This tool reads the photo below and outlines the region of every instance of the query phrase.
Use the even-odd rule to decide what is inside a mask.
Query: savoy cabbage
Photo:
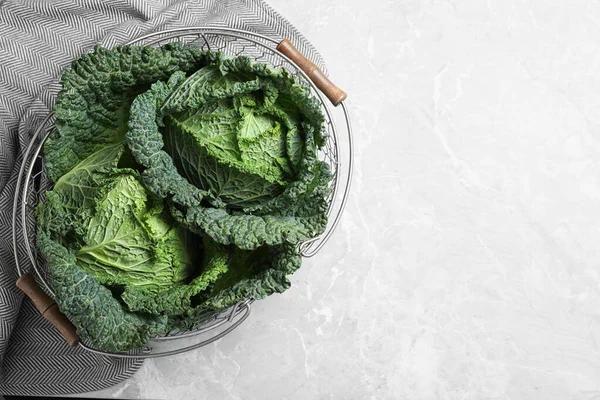
[[[187,78],[180,72],[174,73],[166,83],[158,82],[134,100],[130,109],[129,129],[126,138],[135,160],[144,167],[142,175],[148,188],[160,197],[172,196],[175,204],[173,215],[192,230],[203,233],[222,244],[232,244],[244,249],[253,249],[266,244],[294,243],[311,238],[322,232],[326,224],[327,198],[331,176],[327,163],[317,160],[317,149],[323,142],[323,116],[316,101],[305,87],[294,85],[294,79],[283,69],[276,71],[243,57],[233,59],[218,57]]]
[[[290,287],[288,276],[301,266],[298,243],[321,233],[325,226],[330,174],[327,165],[316,158],[317,151],[324,144],[323,117],[317,101],[284,70],[275,70],[244,57],[232,58],[179,43],[172,43],[157,48],[129,46],[108,50],[99,47],[77,60],[61,75],[62,89],[55,104],[56,128],[44,145],[45,168],[54,184],[38,207],[37,243],[48,264],[57,304],[74,323],[80,337],[101,350],[120,351],[141,346],[154,335],[174,329],[193,329],[205,315],[249,298],[260,299]]]

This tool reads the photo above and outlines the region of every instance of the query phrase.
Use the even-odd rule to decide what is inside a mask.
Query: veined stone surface
[[[300,29],[323,54],[333,81],[349,93],[348,103],[355,132],[355,177],[347,209],[336,233],[316,257],[304,260],[303,268],[292,277],[293,287],[287,292],[253,304],[250,318],[229,336],[204,348],[171,358],[149,360],[133,378],[108,390],[86,394],[93,397],[160,399],[228,399],[243,400],[316,399],[525,399],[558,400],[600,399],[600,3],[583,0],[557,1],[528,0],[446,1],[270,0],[271,5]]]

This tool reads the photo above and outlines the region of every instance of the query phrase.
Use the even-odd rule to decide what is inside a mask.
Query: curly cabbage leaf
[[[201,273],[197,276],[187,285],[182,285],[172,286],[166,291],[162,292],[157,296],[134,288],[125,292],[122,297],[127,304],[130,310],[154,314],[161,314],[176,315],[185,314],[189,312],[195,302],[193,297],[204,291],[209,290],[212,286],[228,269],[228,252],[220,247],[216,246],[213,242],[205,240],[203,244],[203,257]]]
[[[253,251],[242,250],[234,246],[224,246],[205,238],[205,244],[210,249],[207,253],[209,260],[227,260],[226,268],[212,284],[207,291],[201,292],[191,298],[194,307],[187,308],[186,313],[169,318],[169,327],[184,330],[195,329],[202,320],[202,316],[213,310],[220,310],[231,306],[247,299],[260,300],[274,293],[282,293],[291,286],[287,276],[295,272],[301,266],[301,256],[296,246],[289,244],[284,244],[276,246],[264,246]]]
[[[56,130],[44,144],[45,162],[49,178],[55,182],[82,160],[107,145],[123,143],[127,129],[131,103],[137,95],[148,90],[151,84],[160,80],[165,80],[176,71],[194,71],[203,66],[212,58],[218,57],[215,53],[204,52],[196,46],[187,46],[180,43],[172,43],[159,47],[124,46],[109,51],[97,45],[93,53],[85,54],[71,64],[71,68],[64,70],[61,76],[62,89],[58,96],[54,110]]]
[[[46,231],[40,230],[37,236],[38,247],[42,250],[50,268],[52,276],[52,284],[55,294],[55,300],[63,313],[67,315],[76,327],[80,338],[91,341],[95,347],[108,351],[120,351],[142,346],[147,343],[149,338],[167,329],[168,318],[164,316],[153,316],[127,312],[113,295],[110,289],[102,285],[90,274],[86,272],[78,265],[77,260],[73,252],[51,238]]]
[[[180,240],[180,236],[188,235],[186,231],[175,226],[163,213],[162,202],[149,198],[140,181],[133,175],[124,174],[115,177],[98,198],[94,215],[89,221],[87,231],[82,239],[84,245],[75,252],[78,265],[91,274],[104,286],[123,286],[126,293],[131,287],[150,295],[156,295],[173,285],[182,284],[193,270],[191,251],[185,247],[185,241]]]

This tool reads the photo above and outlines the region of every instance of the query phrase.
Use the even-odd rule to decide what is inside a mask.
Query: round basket
[[[120,353],[112,353],[99,350],[79,340],[72,325],[54,303],[48,270],[42,257],[30,243],[35,235],[35,208],[38,203],[45,200],[45,192],[52,186],[46,177],[43,161],[42,148],[46,138],[54,131],[54,118],[50,113],[36,130],[28,147],[25,152],[18,178],[13,211],[13,242],[16,266],[19,277],[17,284],[33,301],[42,314],[59,330],[69,344],[79,346],[88,351],[119,358],[147,358],[173,355],[201,347],[221,338],[231,332],[248,317],[253,299],[247,299],[221,311],[208,313],[202,318],[195,330],[186,332],[175,331],[153,338],[142,348]],[[218,51],[231,56],[243,55],[276,68],[284,68],[297,78],[298,82],[309,86],[313,95],[320,101],[325,118],[327,141],[319,156],[329,164],[334,175],[328,210],[329,221],[322,235],[299,244],[302,257],[311,257],[319,251],[330,237],[339,221],[348,196],[352,172],[352,141],[350,121],[347,108],[344,103],[345,93],[331,83],[319,69],[294,48],[287,39],[279,42],[268,37],[243,30],[212,27],[196,27],[169,30],[153,33],[136,39],[126,44],[136,45],[157,46],[176,41],[197,45],[203,50]],[[24,245],[29,262],[24,266],[19,258],[18,245],[21,241]]]

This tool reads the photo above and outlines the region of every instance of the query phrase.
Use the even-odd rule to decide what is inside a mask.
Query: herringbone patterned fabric
[[[95,355],[76,348],[68,348],[61,336],[36,311],[29,300],[25,300],[15,285],[16,275],[12,245],[12,207],[21,155],[36,127],[51,109],[58,88],[55,82],[60,70],[72,60],[98,43],[108,47],[124,43],[134,38],[154,31],[187,26],[224,26],[249,30],[279,39],[288,36],[309,58],[322,67],[322,59],[308,42],[283,18],[260,0],[178,0],[62,0],[52,1],[26,0],[0,1],[0,393],[15,395],[49,395],[74,393],[98,390],[115,384],[132,375],[141,366],[142,360],[119,360]],[[23,265],[27,265],[22,242],[19,256]]]

